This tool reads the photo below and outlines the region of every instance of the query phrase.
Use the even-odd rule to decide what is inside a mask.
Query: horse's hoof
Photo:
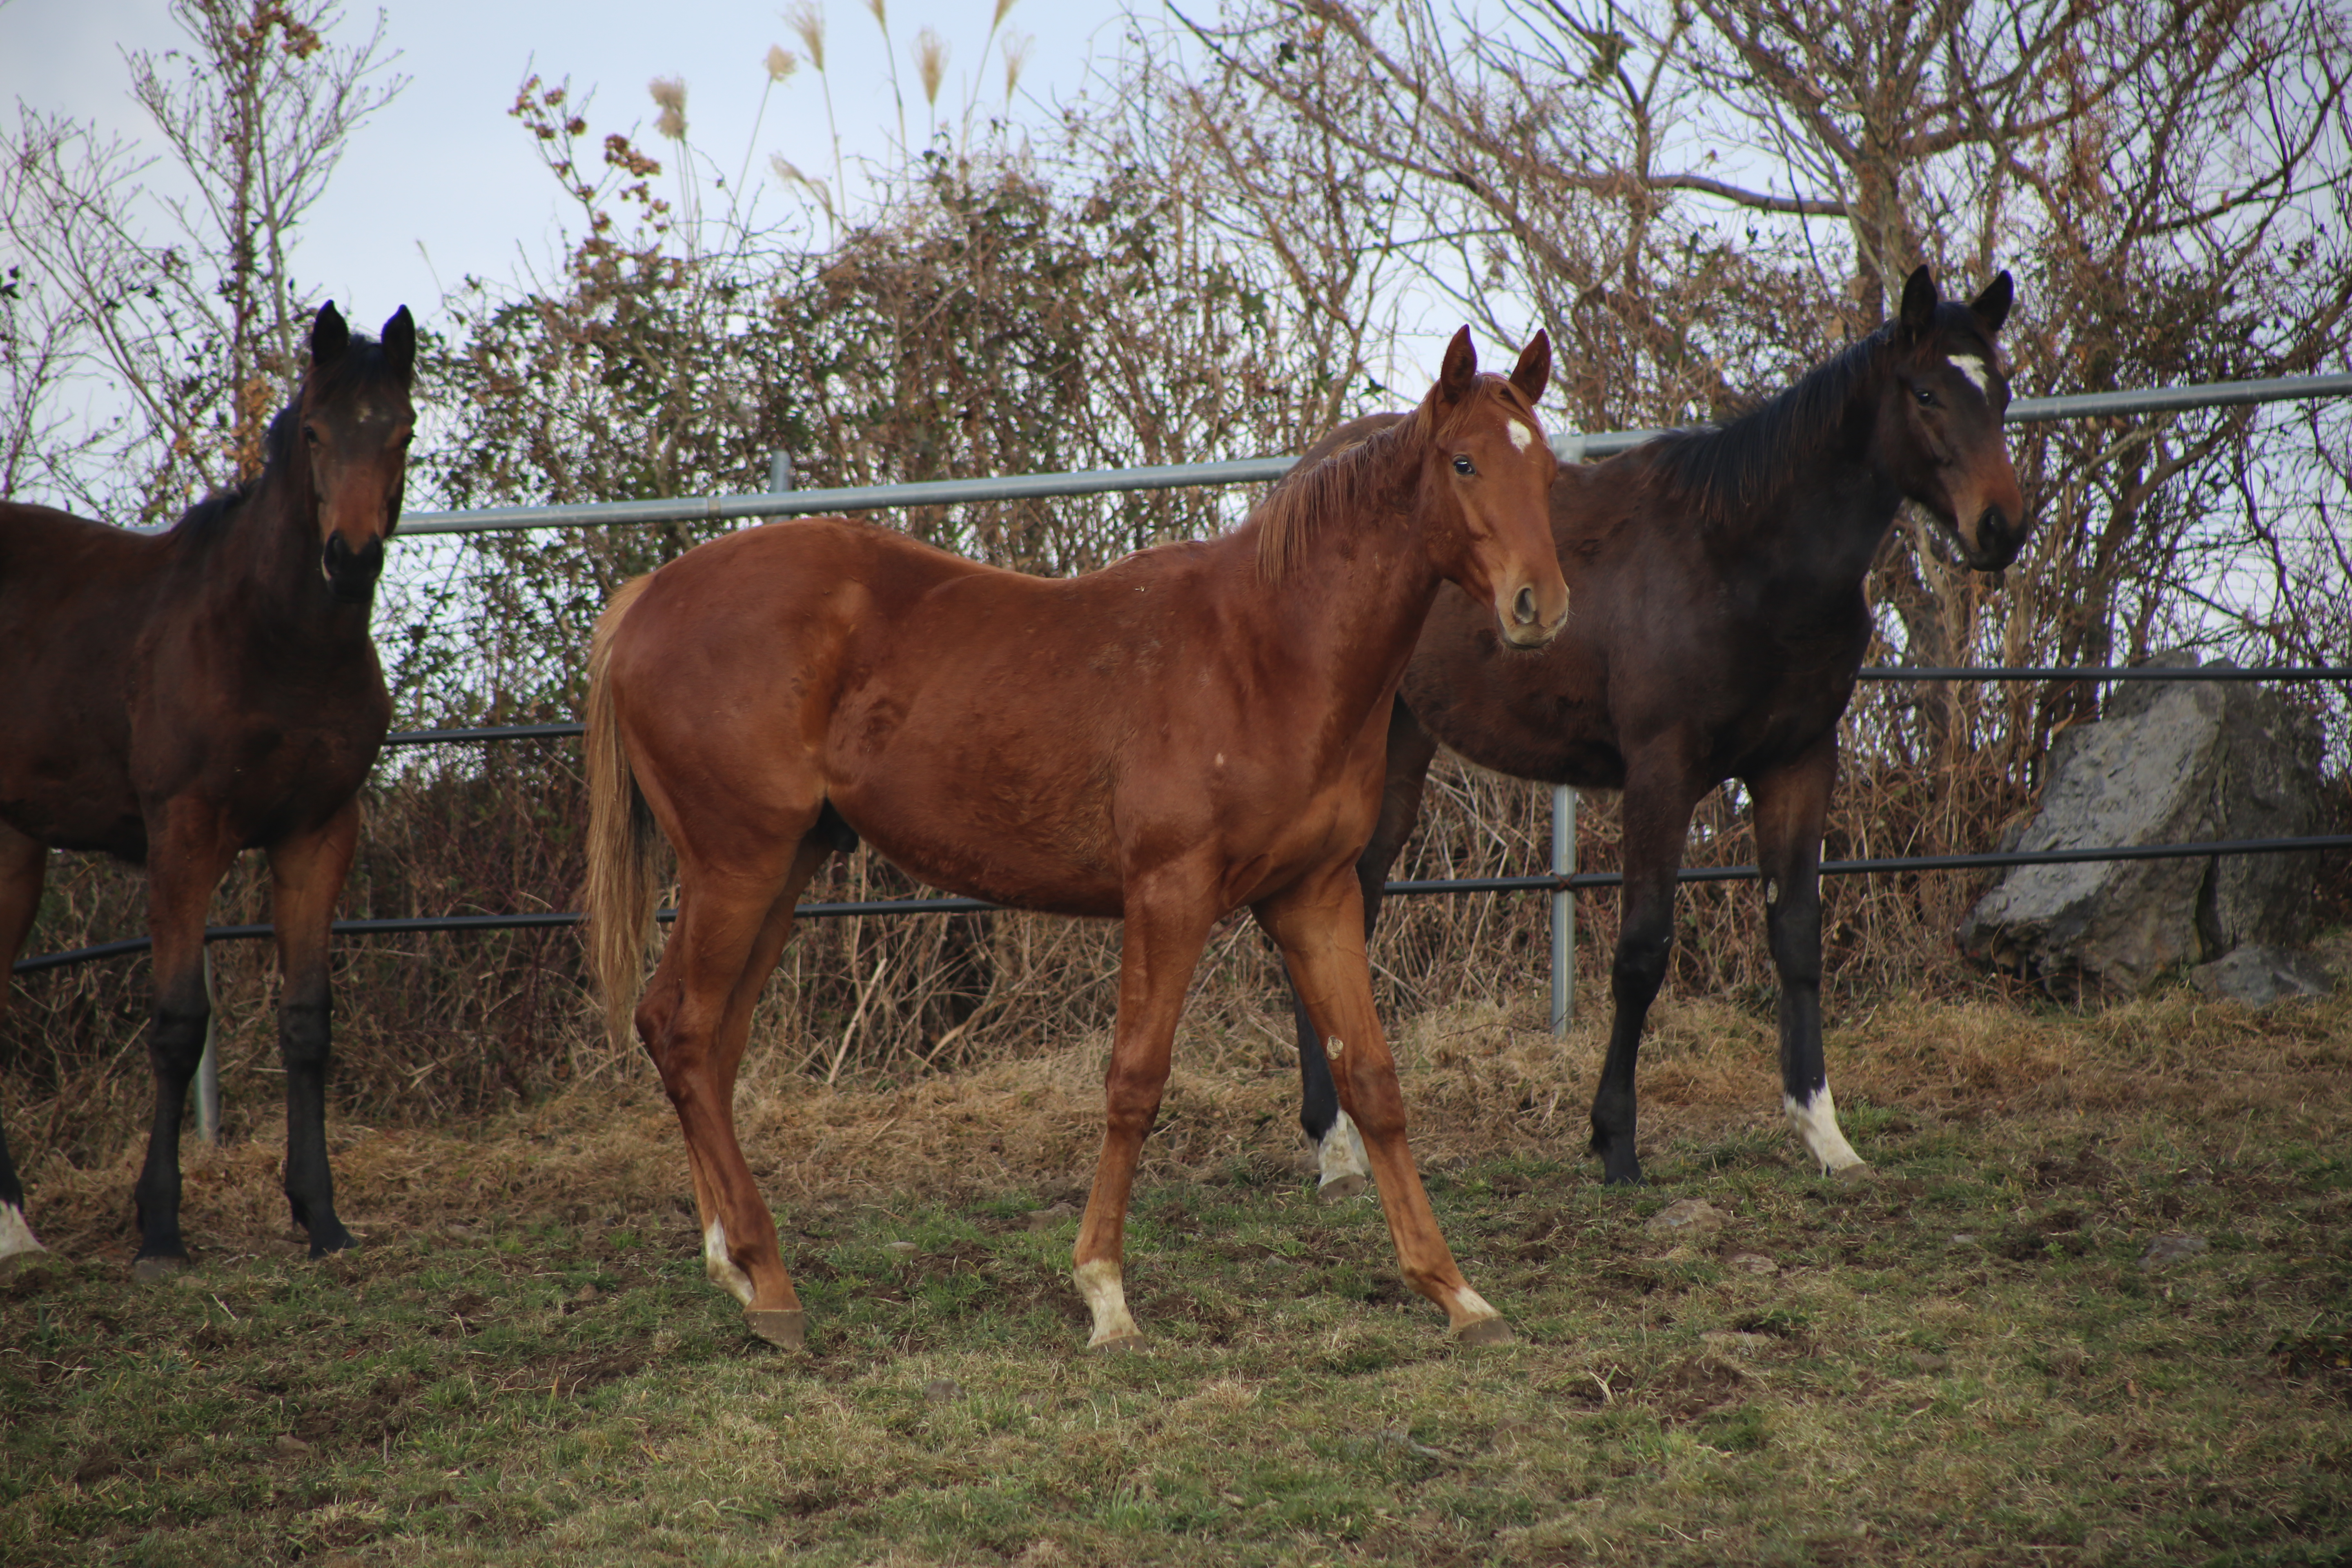
[[[360,1245],[359,1239],[339,1224],[333,1226],[331,1234],[322,1235],[316,1231],[310,1233],[309,1257],[313,1262],[340,1252],[355,1248]]]
[[[184,1256],[142,1256],[134,1260],[131,1271],[134,1281],[150,1284],[164,1282],[184,1272],[189,1267],[189,1259]]]
[[[1641,1188],[1648,1185],[1645,1177],[1637,1166],[1630,1170],[1604,1173],[1603,1183],[1605,1186],[1619,1188]]]
[[[802,1310],[761,1310],[746,1308],[743,1314],[747,1328],[756,1336],[786,1351],[800,1352],[805,1348],[805,1312]]]
[[[1089,1342],[1088,1350],[1108,1355],[1141,1351],[1145,1346],[1145,1338],[1138,1331],[1129,1331]]]
[[[1360,1174],[1349,1173],[1324,1178],[1318,1185],[1318,1195],[1323,1202],[1337,1202],[1360,1195],[1368,1190],[1368,1178]]]
[[[1867,1162],[1859,1162],[1828,1173],[1832,1179],[1843,1183],[1866,1184],[1875,1181],[1878,1175],[1876,1169]]]
[[[1456,1331],[1457,1342],[1466,1347],[1480,1347],[1502,1345],[1513,1342],[1515,1336],[1507,1322],[1499,1317],[1475,1321]]]

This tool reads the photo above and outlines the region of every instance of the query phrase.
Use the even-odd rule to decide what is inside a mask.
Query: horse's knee
[[[182,1082],[194,1074],[202,1057],[210,1012],[200,997],[193,1006],[185,1005],[159,1006],[152,1018],[149,1037],[149,1052],[152,1067],[160,1075]]]
[[[282,1062],[290,1069],[320,1068],[328,1059],[331,1043],[331,1010],[324,1002],[314,1004],[286,1004],[280,1012],[280,1047]]]
[[[1619,1001],[1648,1002],[1663,984],[1672,943],[1671,928],[1661,922],[1656,928],[1628,928],[1622,935],[1615,952],[1612,975],[1613,992]]]

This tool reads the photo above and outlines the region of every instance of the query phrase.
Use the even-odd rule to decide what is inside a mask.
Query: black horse
[[[1358,862],[1369,933],[1389,868],[1416,823],[1424,775],[1439,742],[1495,771],[1536,781],[1623,791],[1623,918],[1612,975],[1616,1014],[1591,1114],[1592,1143],[1610,1183],[1639,1183],[1634,1075],[1638,1038],[1667,965],[1676,876],[1693,810],[1709,790],[1736,776],[1751,791],[1771,953],[1777,972],[1785,1112],[1811,1156],[1830,1173],[1867,1170],[1839,1131],[1821,1047],[1819,860],[1843,716],[1872,632],[1862,582],[1905,499],[1927,508],[1976,570],[1997,572],[2013,561],[2027,536],[2021,493],[2001,435],[2010,388],[1994,341],[2013,297],[2006,271],[1969,305],[1942,301],[1924,266],[1907,279],[1896,320],[1824,363],[1751,413],[1719,427],[1668,433],[1600,465],[1562,467],[1550,492],[1552,527],[1574,607],[1567,629],[1538,652],[1505,649],[1458,590],[1442,591],[1403,679],[1390,728],[1387,787],[1381,824]],[[1304,1127],[1321,1150],[1326,1193],[1360,1191],[1364,1172],[1315,1031],[1299,1015]],[[1342,427],[1307,455],[1310,462],[1398,416],[1386,415]]]
[[[316,1257],[352,1244],[335,1214],[323,1132],[324,1079],[329,1051],[328,936],[358,836],[357,790],[376,758],[391,711],[368,624],[386,539],[399,517],[413,413],[414,326],[404,307],[387,321],[381,344],[353,336],[330,302],[313,321],[310,367],[297,395],[268,427],[265,470],[243,487],[198,503],[170,531],[148,538],[40,507],[0,504],[0,956],[12,963],[34,921],[50,847],[104,852],[147,867],[155,1000],[148,1048],[157,1084],[154,1122],[136,1193],[141,1279],[183,1267],[178,1142],[187,1085],[200,1059],[208,1011],[203,975],[203,933],[212,893],[238,852],[258,847],[268,854],[283,992],[279,1030],[288,1095],[287,1195]],[[24,1216],[22,1187],[0,1135],[0,1259],[39,1247]]]

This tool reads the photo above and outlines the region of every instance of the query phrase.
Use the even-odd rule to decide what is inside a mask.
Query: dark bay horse
[[[1512,647],[1542,644],[1566,619],[1569,599],[1543,520],[1555,464],[1533,410],[1549,375],[1549,342],[1538,334],[1508,378],[1478,374],[1465,328],[1417,411],[1295,480],[1225,537],[1148,550],[1075,580],[1042,580],[973,563],[876,526],[834,518],[772,523],[704,544],[619,592],[596,628],[587,721],[592,805],[589,903],[593,962],[617,1037],[632,1011],[682,1124],[711,1279],[742,1300],[750,1330],[787,1348],[803,1343],[804,1318],[732,1126],[731,1098],[754,1005],[791,932],[797,896],[827,855],[863,838],[919,880],[1017,907],[1126,921],[1105,1138],[1073,1260],[1098,1347],[1139,1339],[1122,1289],[1123,1230],[1133,1172],[1160,1099],[1186,986],[1216,921],[1246,906],[1281,950],[1340,1068],[1336,1092],[1368,1142],[1404,1278],[1474,1343],[1509,1338],[1499,1314],[1471,1289],[1450,1255],[1412,1163],[1393,1063],[1373,1010],[1355,863],[1377,817],[1389,707],[1439,584],[1453,582]],[[678,855],[678,917],[649,984],[644,979],[656,826]]]
[[[327,946],[332,911],[354,852],[359,818],[355,796],[386,731],[391,710],[368,626],[386,539],[400,513],[412,413],[413,323],[404,306],[386,323],[381,343],[355,338],[330,302],[312,322],[310,366],[296,396],[268,427],[265,469],[244,486],[198,503],[168,532],[147,537],[38,507],[0,503],[0,951],[13,963],[35,918],[50,847],[102,852],[147,867],[155,1002],[147,1045],[157,1084],[155,1116],[135,1199],[141,1238],[133,1272],[147,1279],[183,1267],[178,1142],[187,1085],[200,1058],[209,1012],[203,974],[203,934],[212,894],[238,852],[257,847],[268,854],[283,994],[279,1027],[289,1102],[285,1190],[315,1258],[353,1244],[335,1213],[322,1125],[330,1009]],[[24,1216],[22,1187],[0,1136],[0,1258],[38,1247]]]
[[[2022,496],[2001,435],[2010,386],[1994,342],[2013,297],[2006,271],[1969,305],[1942,301],[1925,266],[1907,279],[1896,320],[1817,367],[1753,412],[1719,427],[1670,433],[1596,466],[1563,466],[1550,490],[1551,529],[1577,610],[1568,628],[1538,654],[1502,647],[1467,600],[1442,591],[1404,676],[1391,721],[1381,819],[1359,864],[1368,933],[1389,868],[1415,825],[1425,773],[1441,741],[1471,761],[1515,777],[1622,792],[1623,917],[1611,979],[1616,1013],[1591,1112],[1592,1142],[1609,1183],[1638,1183],[1634,1069],[1639,1036],[1667,965],[1676,875],[1693,810],[1709,790],[1736,776],[1750,789],[1771,954],[1781,985],[1778,1012],[1786,1115],[1811,1157],[1830,1173],[1867,1171],[1839,1130],[1821,1046],[1819,859],[1837,753],[1837,731],[1872,632],[1862,583],[1906,498],[1930,511],[1973,568],[1996,573],[2012,562],[2027,537]],[[1360,1191],[1365,1175],[1310,1019],[1299,1017],[1305,1129],[1321,1150],[1326,1192]],[[1307,456],[1363,439],[1390,416],[1345,426]]]

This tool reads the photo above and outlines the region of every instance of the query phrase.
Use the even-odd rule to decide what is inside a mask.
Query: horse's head
[[[295,460],[307,466],[320,533],[320,571],[339,599],[352,603],[367,599],[382,570],[385,542],[402,510],[405,463],[415,419],[410,395],[415,357],[415,328],[404,305],[385,324],[380,343],[355,338],[331,301],[317,313],[310,339],[311,365],[298,398],[299,454]]]
[[[1998,572],[2015,559],[2029,532],[2022,493],[2002,435],[2011,388],[1994,340],[2012,303],[2012,280],[2005,270],[1968,306],[1940,300],[1928,268],[1922,265],[1906,280],[1894,332],[1894,369],[1885,395],[1897,405],[1883,409],[1878,429],[1890,447],[1883,455],[1908,498],[1926,507],[1952,535],[1968,564],[1980,571]]]
[[[1506,642],[1531,648],[1547,643],[1567,621],[1570,601],[1549,526],[1549,492],[1558,467],[1534,408],[1550,376],[1549,336],[1538,331],[1508,378],[1480,374],[1466,326],[1447,348],[1438,380],[1415,415],[1425,434],[1422,491],[1425,505],[1433,500],[1448,525],[1434,535],[1438,569],[1476,600],[1492,605]]]

